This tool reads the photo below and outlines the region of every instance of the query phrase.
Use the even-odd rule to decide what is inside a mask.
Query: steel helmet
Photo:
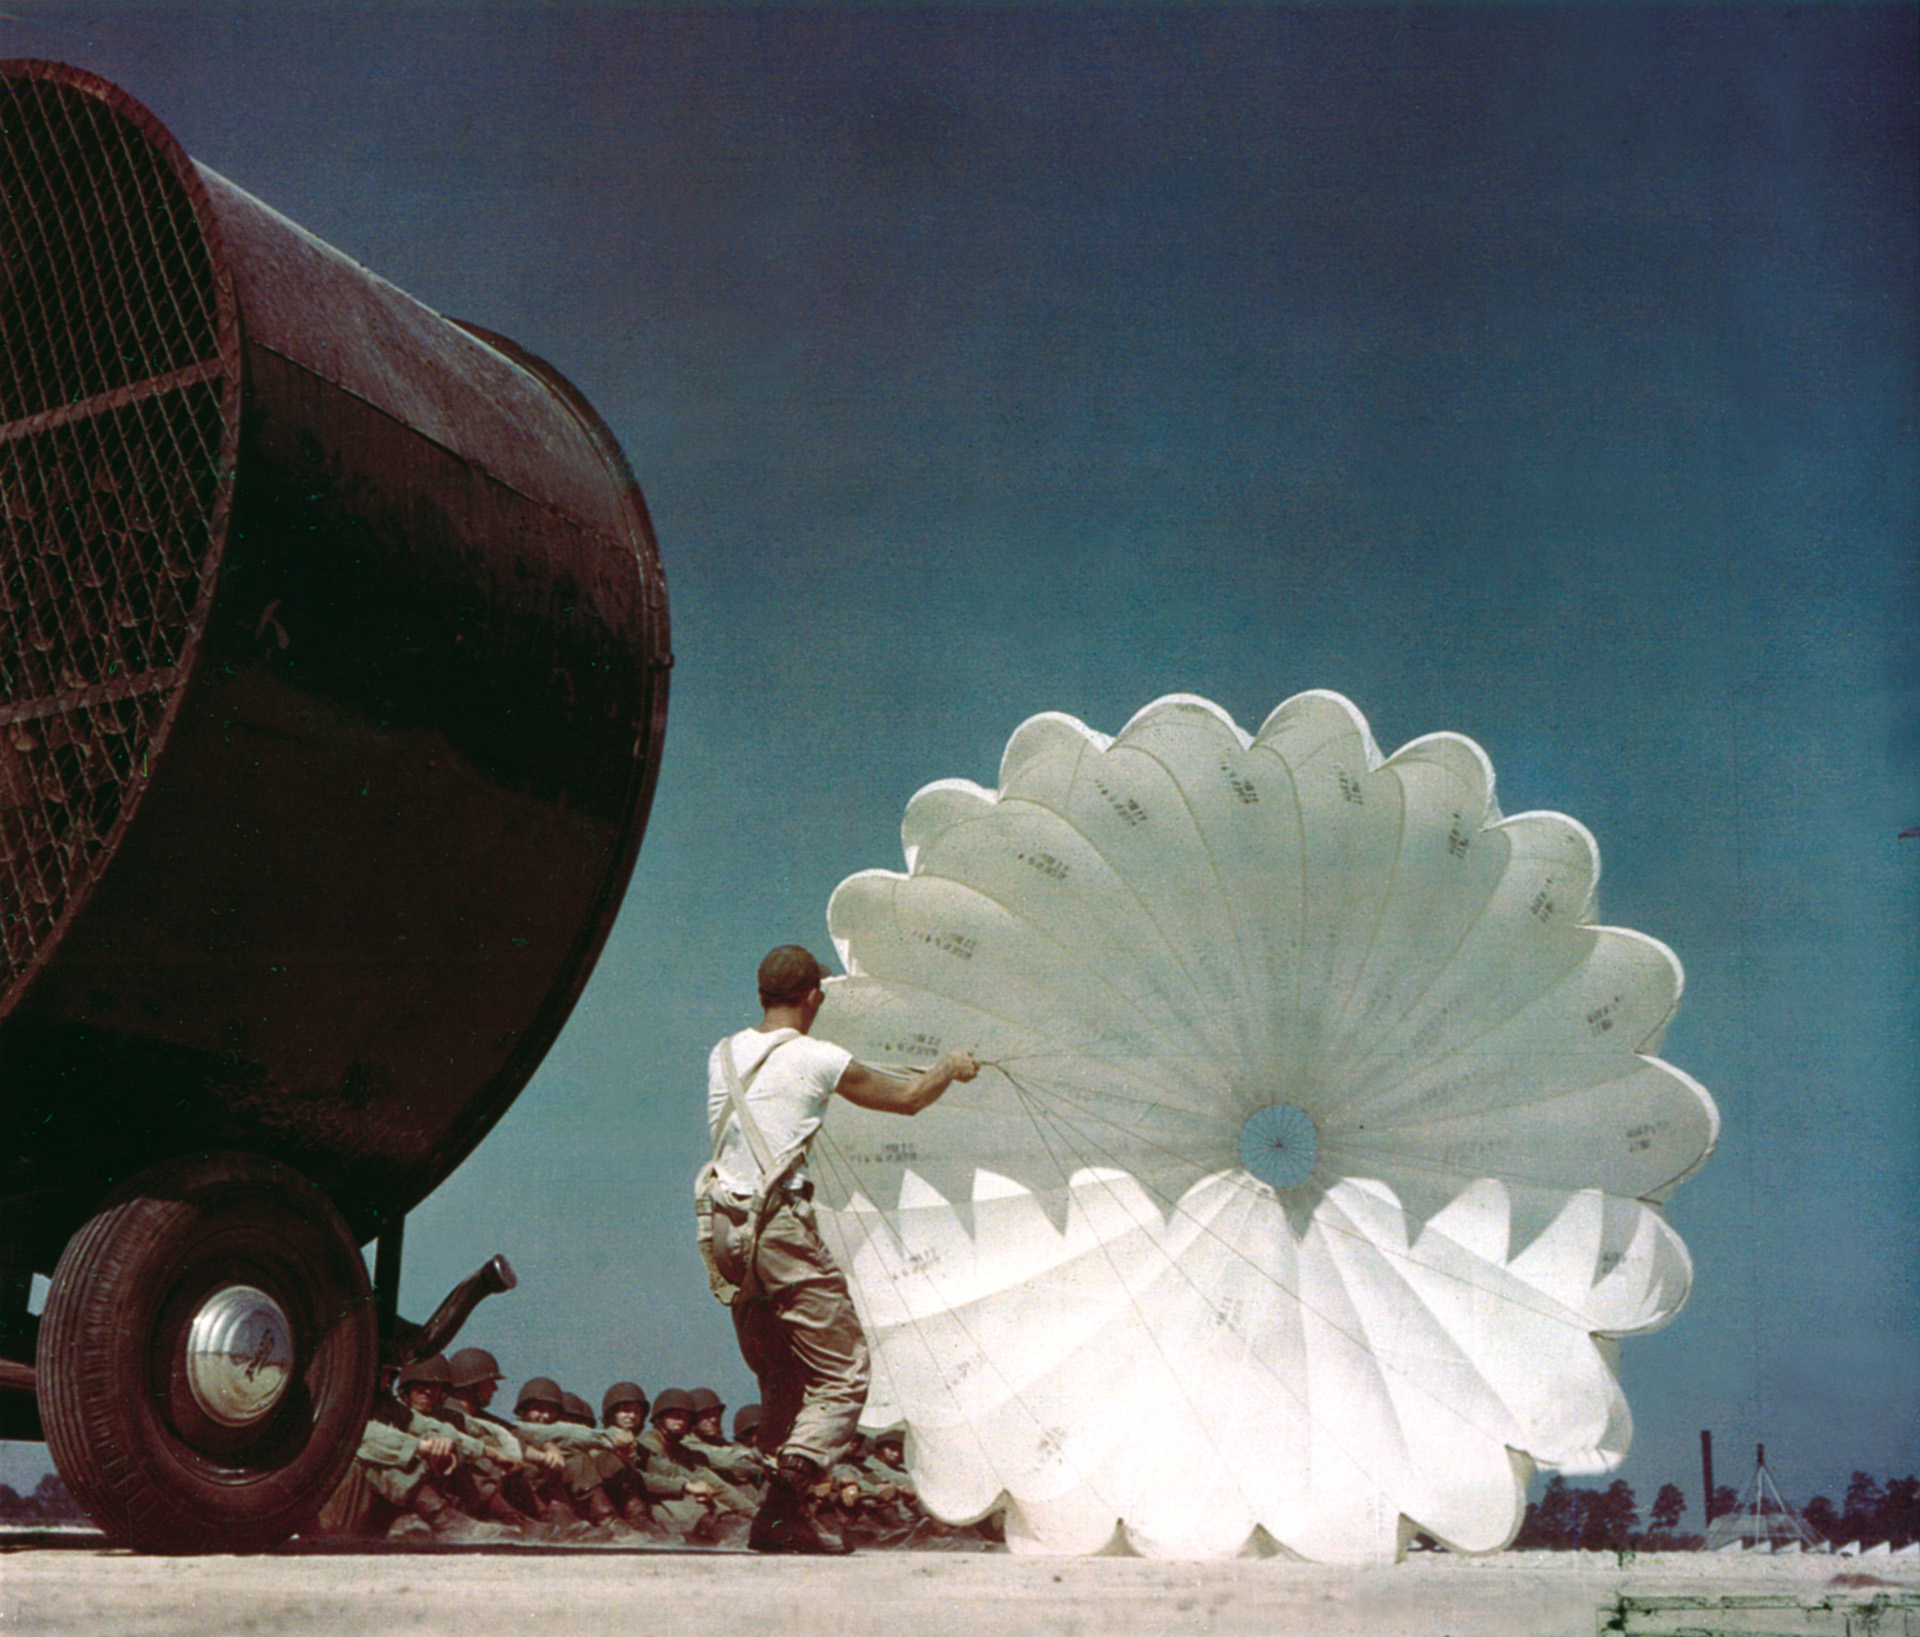
[[[536,1377],[528,1380],[521,1389],[516,1402],[516,1415],[521,1413],[532,1404],[542,1404],[552,1407],[557,1413],[565,1410],[564,1396],[557,1383],[550,1378]]]
[[[649,1401],[643,1389],[636,1383],[623,1381],[615,1383],[608,1388],[603,1396],[601,1416],[603,1421],[610,1423],[614,1411],[624,1405],[638,1405],[642,1419],[646,1416],[649,1406]]]
[[[657,1426],[664,1414],[681,1411],[691,1418],[696,1412],[692,1395],[681,1389],[667,1389],[660,1394],[653,1407],[652,1421]]]
[[[488,1381],[499,1381],[503,1375],[494,1355],[482,1348],[464,1348],[449,1356],[448,1363],[452,1373],[452,1384],[457,1390]]]
[[[398,1386],[403,1389],[411,1385],[436,1383],[448,1386],[452,1385],[452,1373],[445,1357],[437,1354],[430,1357],[409,1362],[400,1371],[397,1378]]]

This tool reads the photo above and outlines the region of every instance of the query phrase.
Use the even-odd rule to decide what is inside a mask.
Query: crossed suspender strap
[[[732,1119],[737,1120],[760,1176],[748,1206],[747,1221],[738,1247],[743,1265],[742,1285],[736,1287],[720,1270],[713,1249],[712,1201],[710,1190],[717,1186],[717,1163],[728,1125],[727,1116],[718,1121],[712,1157],[695,1184],[698,1245],[716,1298],[730,1305],[742,1297],[758,1293],[757,1260],[759,1238],[778,1188],[806,1152],[803,1144],[776,1157],[747,1105],[745,1083],[735,1063],[731,1038],[722,1043],[720,1055]],[[746,1074],[746,1081],[755,1077],[778,1048],[799,1035],[799,1030],[776,1031],[768,1046]]]
[[[765,1188],[775,1169],[774,1158],[770,1146],[748,1107],[744,1083],[734,1060],[732,1037],[723,1043],[720,1055],[732,1114],[737,1121],[761,1175],[761,1188]],[[791,1039],[798,1038],[798,1030],[775,1031],[773,1042],[749,1071],[749,1077],[756,1076],[777,1049]],[[725,1135],[727,1121],[722,1119],[715,1134],[714,1157],[717,1161]]]

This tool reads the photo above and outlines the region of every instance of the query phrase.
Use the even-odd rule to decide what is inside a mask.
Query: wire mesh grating
[[[0,989],[0,1016],[8,1012],[105,865],[149,774],[204,615],[230,476],[223,469],[238,412],[230,302],[223,302],[214,253],[182,174],[186,162],[159,144],[100,88],[22,71],[0,81]]]

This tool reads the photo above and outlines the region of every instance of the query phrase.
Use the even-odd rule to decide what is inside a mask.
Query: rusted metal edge
[[[214,357],[163,375],[132,382],[91,398],[53,407],[0,426],[0,444],[15,441],[64,425],[130,406],[136,402],[224,377],[229,369],[226,359]]]
[[[38,699],[0,707],[0,726],[49,717],[170,688],[180,679],[181,667],[172,666],[107,682],[91,684]]]
[[[102,77],[70,65],[33,58],[9,58],[0,62],[0,81],[18,79],[52,83],[98,99],[146,139],[184,192],[207,247],[215,308],[216,358],[204,362],[212,369],[206,380],[224,378],[217,486],[206,517],[207,543],[201,562],[196,598],[186,625],[178,665],[168,669],[182,685],[194,666],[224,552],[233,499],[244,395],[244,333],[222,223],[195,164],[172,133],[136,98]],[[0,1022],[10,1015],[44,966],[44,952],[55,948],[90,898],[98,873],[91,871],[70,884],[60,916],[25,965],[0,976]],[[114,823],[102,839],[102,859],[114,857],[148,784],[144,777],[129,784]],[[176,685],[147,741],[147,758],[154,761],[164,752],[185,688]]]

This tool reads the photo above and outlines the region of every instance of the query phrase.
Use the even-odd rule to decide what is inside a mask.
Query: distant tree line
[[[1633,1547],[1641,1526],[1638,1505],[1632,1485],[1617,1478],[1603,1490],[1574,1487],[1557,1474],[1550,1477],[1539,1501],[1527,1505],[1524,1521],[1514,1543],[1515,1549],[1586,1550],[1626,1550]],[[1667,1485],[1655,1502],[1657,1511],[1675,1486]]]
[[[1885,1540],[1898,1547],[1920,1538],[1920,1476],[1912,1475],[1888,1480],[1884,1485],[1863,1470],[1852,1472],[1841,1508],[1837,1509],[1826,1495],[1814,1495],[1800,1512],[1804,1520],[1827,1540],[1842,1543],[1857,1540],[1870,1545]]]
[[[1696,1549],[1704,1544],[1704,1533],[1681,1533],[1681,1522],[1687,1510],[1684,1492],[1672,1482],[1661,1486],[1642,1526],[1634,1490],[1625,1480],[1614,1480],[1604,1490],[1572,1486],[1558,1474],[1550,1477],[1539,1501],[1528,1504],[1515,1549],[1649,1551]],[[1920,1477],[1913,1475],[1881,1482],[1862,1470],[1852,1473],[1841,1508],[1824,1495],[1814,1495],[1799,1512],[1802,1519],[1827,1541],[1835,1544],[1888,1542],[1897,1547],[1920,1538]],[[1734,1513],[1741,1503],[1732,1488],[1716,1486],[1711,1517]]]
[[[29,1494],[23,1495],[8,1485],[0,1483],[0,1522],[11,1524],[41,1524],[86,1522],[85,1515],[57,1474],[48,1471]]]

